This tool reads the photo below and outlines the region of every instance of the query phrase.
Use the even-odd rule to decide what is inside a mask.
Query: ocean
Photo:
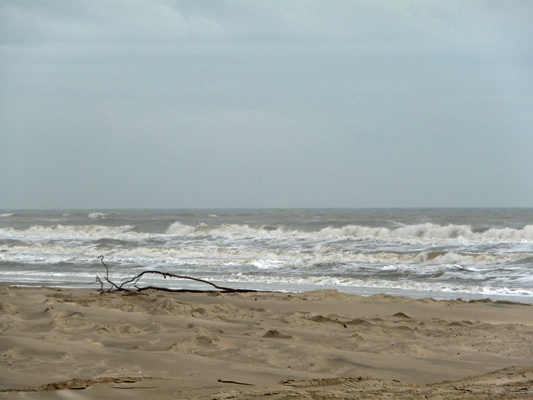
[[[96,276],[105,276],[105,269],[98,259],[101,255],[110,269],[110,278],[118,283],[147,269],[204,279],[228,287],[270,291],[299,292],[322,289],[334,289],[342,292],[367,296],[379,293],[417,298],[450,299],[491,299],[533,303],[533,209],[470,209],[287,209],[67,210],[0,210],[0,283],[19,286],[38,286],[99,289]],[[137,284],[188,289],[212,289],[212,287],[196,281],[148,276]]]

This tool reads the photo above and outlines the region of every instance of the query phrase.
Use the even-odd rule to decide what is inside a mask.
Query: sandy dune
[[[390,398],[407,399],[432,398],[452,399],[505,398],[533,398],[533,306],[512,303],[418,300],[380,295],[367,298],[347,295],[334,291],[321,291],[298,294],[267,293],[201,294],[152,292],[100,294],[94,290],[22,289],[2,286],[0,290],[0,399],[39,399],[58,398],[81,399],[230,399],[363,399]]]

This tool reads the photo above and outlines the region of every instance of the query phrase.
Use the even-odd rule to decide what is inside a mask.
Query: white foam
[[[502,288],[487,286],[480,287],[475,285],[461,284],[454,284],[438,282],[392,281],[376,279],[359,279],[341,278],[325,276],[307,277],[277,276],[261,276],[241,274],[234,274],[225,276],[203,276],[202,279],[209,280],[221,280],[229,282],[254,283],[279,284],[328,286],[357,287],[384,289],[396,289],[423,292],[435,292],[462,293],[492,295],[525,296],[533,296],[533,290],[518,288]]]
[[[488,230],[480,235],[484,238],[488,240],[509,241],[529,241],[533,240],[533,225],[529,225],[521,229],[504,228],[500,229],[493,228]]]
[[[91,225],[73,226],[57,224],[58,225],[45,226],[37,225],[24,230],[16,230],[12,228],[6,228],[0,229],[0,237],[17,240],[59,240],[63,239],[70,240],[74,239],[89,240],[97,240],[107,238],[121,240],[135,240],[147,238],[154,235],[143,233],[139,233],[130,231],[135,227],[129,225],[113,227],[98,225]]]
[[[472,254],[464,255],[451,252],[428,258],[428,252],[405,254],[392,252],[366,253],[322,246],[319,252],[302,250],[290,247],[285,250],[277,248],[270,249],[229,247],[203,246],[148,247],[144,246],[122,247],[99,245],[92,243],[81,244],[76,241],[74,246],[67,241],[58,243],[31,242],[0,246],[0,260],[16,262],[57,262],[68,262],[72,260],[87,262],[93,262],[97,254],[104,254],[108,258],[121,263],[151,265],[199,265],[212,266],[251,265],[258,269],[262,269],[290,267],[296,272],[306,273],[307,269],[314,266],[328,266],[332,268],[336,266],[346,266],[351,269],[367,266],[380,267],[382,271],[390,270],[419,272],[424,275],[432,271],[446,270],[459,265],[465,268],[504,265],[533,257],[531,253]],[[95,233],[84,229],[82,236],[90,233],[94,239]],[[67,230],[69,237],[74,237],[71,230]],[[126,235],[132,234],[137,237],[135,233],[125,232]],[[109,233],[98,231],[103,236]],[[127,227],[123,227],[118,231],[125,231]]]
[[[212,226],[202,223],[196,226],[192,226],[181,224],[179,221],[170,225],[166,232],[168,235],[189,236],[202,236],[207,235],[216,237],[237,238],[263,238],[268,237],[287,238],[294,237],[294,234],[279,228],[275,230],[267,230],[262,227],[256,228],[248,225],[226,224],[218,226]]]
[[[105,219],[106,214],[104,213],[99,212],[96,212],[88,214],[88,217],[92,219],[96,219],[100,218],[101,219]]]
[[[14,214],[10,213],[2,213],[4,214],[0,214],[0,217],[10,217]]]
[[[19,270],[16,275],[22,277],[26,280],[30,280],[31,277],[49,278],[50,277],[63,278],[74,277],[87,279],[89,281],[94,280],[97,275],[101,274],[102,271],[94,271],[94,273],[88,272],[69,272],[45,271],[23,270]],[[0,275],[5,276],[9,276],[14,274],[8,271],[0,271]],[[125,278],[123,276],[114,274],[113,278],[117,280]]]
[[[257,227],[246,225],[227,224],[218,226],[213,226],[202,224],[195,226],[185,225],[179,222],[175,222],[169,226],[166,233],[170,235],[187,236],[209,235],[218,237],[237,238],[263,238],[292,239],[322,240],[327,239],[333,240],[369,238],[383,240],[392,240],[413,242],[446,243],[455,242],[462,243],[471,241],[478,242],[499,242],[503,241],[514,242],[533,241],[533,226],[529,225],[521,229],[505,228],[488,230],[484,232],[473,232],[470,226],[464,225],[455,225],[451,224],[444,226],[428,223],[403,226],[395,229],[391,229],[383,227],[369,227],[357,225],[349,225],[338,228],[329,227],[313,232],[309,232],[294,230],[286,230],[280,227],[276,229],[267,229],[263,226]]]
[[[463,225],[451,225],[441,226],[433,224],[421,224],[404,226],[394,229],[379,227],[375,228],[356,225],[350,225],[339,228],[324,228],[318,231],[310,232],[294,230],[287,230],[282,228],[272,229],[263,226],[255,227],[247,225],[229,224],[214,226],[202,223],[195,226],[175,222],[168,227],[165,233],[155,234],[131,231],[134,227],[129,225],[114,227],[99,225],[68,226],[70,225],[33,226],[26,230],[18,231],[11,228],[0,229],[0,237],[23,238],[35,237],[58,238],[62,237],[69,238],[96,239],[104,238],[133,240],[150,238],[175,237],[201,237],[205,236],[214,238],[263,240],[299,241],[303,240],[317,242],[329,241],[370,239],[386,243],[393,241],[400,243],[442,244],[447,245],[454,244],[471,245],[477,243],[506,243],[529,244],[533,242],[533,224],[520,229],[509,228],[491,229],[484,232],[473,232],[469,226]],[[93,219],[105,219],[105,213],[92,213],[88,216]],[[324,243],[315,243],[315,251],[321,251]],[[1,214],[5,217],[12,214]]]
[[[283,261],[275,260],[264,260],[260,259],[258,260],[254,260],[250,262],[251,264],[252,265],[259,269],[275,269],[280,268],[286,265],[288,263]]]
[[[196,228],[191,226],[182,224],[180,222],[176,222],[172,224],[171,224],[166,231],[166,234],[171,235],[178,235],[182,236],[189,235],[195,232]]]
[[[330,237],[354,237],[361,238],[368,237],[384,239],[417,240],[421,241],[442,240],[448,241],[453,240],[460,242],[465,241],[480,241],[484,242],[489,241],[533,241],[533,226],[529,225],[521,229],[505,228],[498,229],[494,228],[480,233],[473,232],[470,226],[464,225],[455,225],[451,224],[443,226],[427,223],[425,224],[420,224],[404,226],[395,229],[381,228],[372,228],[354,225],[340,228],[324,228],[318,233]]]

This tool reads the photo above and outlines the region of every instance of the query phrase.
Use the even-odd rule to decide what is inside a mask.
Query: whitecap
[[[96,212],[88,214],[88,217],[92,219],[96,219],[100,218],[101,219],[105,219],[106,214],[104,213],[99,212]]]

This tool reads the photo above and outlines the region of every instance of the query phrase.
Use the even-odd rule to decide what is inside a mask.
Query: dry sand
[[[381,295],[365,298],[332,291],[320,291],[297,294],[268,293],[204,294],[154,292],[101,294],[94,290],[25,289],[2,286],[0,290],[0,399],[271,399],[479,399],[483,398],[508,399],[533,398],[533,306],[508,303],[419,300]]]

